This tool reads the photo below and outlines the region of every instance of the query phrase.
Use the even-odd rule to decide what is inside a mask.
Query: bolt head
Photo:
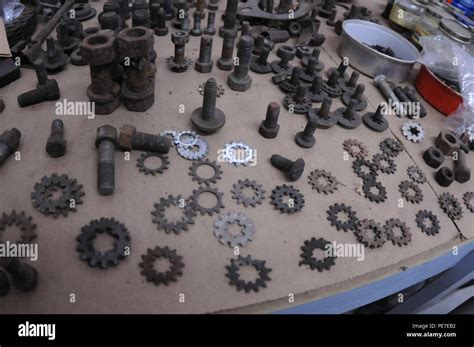
[[[208,63],[204,63],[198,60],[197,60],[195,64],[195,70],[201,73],[208,73],[212,71],[213,66],[213,62],[211,59]]]
[[[293,165],[289,171],[287,177],[290,181],[294,182],[298,180],[302,175],[304,171],[305,167],[305,163],[303,159],[300,158],[295,161]]]
[[[247,74],[244,78],[239,79],[234,76],[234,74],[230,74],[228,77],[227,82],[228,86],[233,90],[238,91],[244,91],[248,90],[251,86],[252,82],[252,78]]]
[[[309,137],[304,135],[304,132],[298,132],[295,137],[295,141],[297,145],[303,148],[309,148],[313,147],[316,141],[316,140],[314,136]]]
[[[234,63],[232,59],[223,59],[219,58],[216,65],[221,70],[226,71],[230,71],[233,69]]]
[[[132,146],[133,136],[134,136],[136,132],[136,128],[134,126],[130,125],[124,125],[122,128],[118,141],[120,148],[125,151],[129,151],[132,150]]]
[[[154,29],[155,35],[160,36],[166,36],[168,33],[169,32],[169,28],[167,26],[164,28],[156,28]]]
[[[273,128],[266,127],[265,125],[265,121],[262,121],[261,125],[260,123],[259,131],[260,135],[268,139],[276,138],[278,134],[280,127],[280,125],[278,124]]]
[[[172,42],[176,45],[184,45],[189,42],[189,34],[185,31],[181,30],[175,31],[177,32],[172,33],[171,38]]]
[[[64,156],[66,151],[67,145],[67,143],[62,137],[58,136],[50,136],[48,139],[46,146],[46,151],[50,156],[54,158],[58,158]]]
[[[114,127],[109,125],[105,125],[97,128],[97,135],[95,143],[96,147],[98,147],[102,141],[107,140],[111,141],[116,146],[118,145],[117,136],[117,129]]]
[[[197,108],[199,109],[194,110],[192,114],[191,119],[193,126],[198,130],[207,133],[211,133],[215,132],[224,126],[226,120],[225,115],[219,108],[215,108],[214,118],[211,120],[204,120],[202,117],[202,108]]]

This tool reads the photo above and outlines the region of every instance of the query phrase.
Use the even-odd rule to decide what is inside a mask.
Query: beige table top
[[[128,112],[123,105],[113,113],[90,120],[80,116],[63,116],[68,144],[67,156],[54,160],[43,151],[52,121],[56,117],[54,103],[48,102],[22,109],[17,106],[16,96],[35,85],[36,79],[32,70],[22,69],[22,79],[0,90],[7,107],[0,118],[1,130],[16,127],[22,131],[21,162],[10,159],[0,169],[2,185],[1,211],[25,210],[38,226],[39,259],[35,264],[40,274],[40,283],[35,292],[28,294],[14,292],[0,300],[0,312],[19,313],[199,313],[223,311],[248,312],[265,312],[289,306],[287,298],[290,293],[295,294],[295,305],[356,287],[387,276],[430,259],[461,243],[461,232],[469,241],[474,238],[473,215],[467,212],[462,220],[453,223],[440,209],[437,196],[444,191],[451,191],[460,199],[464,192],[474,190],[472,181],[463,185],[455,183],[448,189],[441,188],[433,179],[433,171],[422,160],[422,154],[443,127],[444,117],[424,102],[429,115],[420,121],[426,130],[426,139],[420,144],[411,144],[399,132],[404,119],[390,117],[390,130],[378,135],[363,126],[351,131],[336,127],[316,132],[317,142],[314,148],[305,150],[295,144],[293,136],[305,126],[306,116],[291,115],[282,107],[280,118],[281,129],[277,140],[264,140],[257,131],[268,103],[275,100],[281,104],[283,94],[271,82],[271,75],[253,75],[252,88],[244,93],[233,92],[226,85],[227,72],[214,68],[211,74],[200,74],[192,68],[181,74],[170,73],[164,60],[173,53],[173,46],[169,36],[154,38],[158,56],[154,106],[145,113]],[[225,267],[233,256],[233,250],[220,244],[214,236],[212,225],[217,216],[198,216],[188,232],[176,235],[157,230],[150,215],[154,203],[168,194],[188,196],[199,186],[188,175],[189,162],[178,156],[174,148],[169,153],[170,167],[164,174],[154,177],[140,174],[134,164],[140,152],[132,152],[132,161],[125,161],[121,152],[116,153],[116,192],[107,198],[97,193],[97,157],[94,141],[97,127],[108,123],[118,128],[126,124],[134,124],[139,130],[154,133],[167,129],[190,129],[190,113],[203,102],[197,86],[212,76],[225,87],[225,95],[216,101],[227,117],[227,124],[219,132],[206,138],[210,146],[209,158],[215,161],[219,149],[232,140],[241,140],[258,150],[258,164],[254,167],[238,168],[222,163],[223,177],[216,186],[224,195],[225,211],[243,211],[256,223],[256,238],[240,252],[265,261],[272,270],[267,288],[257,293],[238,292],[228,284]],[[340,258],[331,270],[320,273],[298,265],[302,243],[313,236],[348,244],[357,242],[353,234],[335,230],[326,219],[328,206],[343,202],[352,206],[359,218],[372,218],[382,223],[389,218],[401,218],[412,229],[413,241],[403,249],[388,243],[378,250],[366,250],[365,261],[359,262],[352,258]],[[397,137],[407,149],[396,158],[397,170],[396,175],[382,175],[381,179],[389,197],[380,205],[370,202],[358,193],[362,182],[352,173],[351,162],[343,159],[342,142],[348,138],[360,139],[367,145],[371,156],[379,151],[378,143],[388,137]],[[105,270],[93,269],[79,259],[75,239],[82,226],[99,217],[113,217],[126,225],[132,235],[132,254],[116,268]],[[84,185],[84,204],[66,218],[53,219],[40,214],[32,205],[30,196],[35,182],[55,172],[66,173]],[[279,213],[270,203],[269,194],[276,185],[288,184],[280,172],[270,166],[269,159],[274,152],[292,158],[304,157],[307,166],[305,176],[293,185],[305,195],[306,204],[302,212],[291,216]],[[171,247],[184,257],[184,274],[177,283],[158,287],[145,281],[137,264],[147,249],[158,245]],[[71,101],[87,100],[85,92],[90,80],[88,67],[69,66],[56,77],[61,88],[61,97]],[[405,204],[402,209],[397,206],[400,196],[398,184],[407,179],[406,168],[416,164],[428,175],[428,183],[422,185],[424,199],[420,205]],[[254,209],[237,205],[229,193],[233,183],[245,178],[255,179],[264,186],[268,196],[263,204]],[[342,184],[335,194],[327,196],[313,191],[305,178],[314,169],[324,169],[333,173]],[[426,236],[415,225],[415,215],[421,208],[433,211],[441,222],[441,233],[433,237]],[[327,36],[321,58],[327,67],[337,66],[341,60],[336,51],[339,37],[323,23],[320,30]],[[365,85],[371,111],[384,100],[366,76],[360,78]],[[200,38],[191,37],[186,49],[188,56],[197,59]],[[220,56],[222,39],[214,35],[213,61]],[[366,3],[377,13],[382,13],[382,1]],[[98,25],[95,18],[83,23],[85,27]],[[342,106],[341,101],[334,99],[333,109]],[[186,107],[183,114],[177,112],[181,103]],[[76,303],[70,303],[70,294],[76,294]],[[184,303],[179,301],[181,293],[185,295]],[[276,48],[269,58],[275,59]],[[220,12],[226,5],[221,0]],[[102,4],[92,3],[99,10]]]

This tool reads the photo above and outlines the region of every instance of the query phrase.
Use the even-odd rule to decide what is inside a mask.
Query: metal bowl
[[[372,77],[382,74],[386,76],[388,80],[397,83],[406,81],[418,57],[419,53],[414,45],[397,33],[392,30],[377,24],[371,22],[360,20],[347,20],[342,23],[343,31],[338,51],[341,57],[347,57],[351,66],[363,73]],[[373,45],[378,45],[391,48],[395,54],[395,58],[368,47]]]

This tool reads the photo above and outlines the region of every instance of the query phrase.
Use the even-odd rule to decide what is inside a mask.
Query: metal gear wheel
[[[89,266],[93,267],[97,266],[102,269],[118,265],[120,261],[126,258],[125,252],[127,248],[130,248],[130,235],[125,225],[112,218],[102,218],[99,220],[93,220],[87,226],[82,227],[81,232],[76,238],[78,243],[76,249],[80,254],[81,260],[88,262]],[[98,233],[106,233],[115,239],[115,243],[114,248],[105,252],[97,251],[94,246],[94,241]]]
[[[412,239],[412,234],[410,230],[406,224],[399,219],[395,219],[391,218],[385,222],[384,229],[386,236],[389,241],[392,241],[393,245],[397,245],[401,247],[407,245]],[[396,229],[399,229],[401,235],[399,236],[396,235]]]
[[[261,204],[265,197],[266,192],[263,188],[263,186],[259,184],[254,180],[244,179],[246,180],[239,180],[233,187],[231,191],[232,195],[232,198],[236,200],[238,204],[243,204],[245,208],[251,206],[255,208],[257,204]],[[245,195],[243,191],[247,188],[251,189],[253,192],[252,196]]]
[[[327,171],[323,170],[313,170],[308,177],[309,183],[311,185],[313,190],[317,190],[318,193],[331,194],[335,192],[338,188],[339,183],[335,177]]]
[[[424,184],[427,180],[426,176],[425,175],[421,169],[415,166],[411,166],[407,168],[407,173],[410,179],[416,183],[420,184]]]
[[[457,220],[461,219],[463,215],[463,211],[462,206],[460,202],[453,194],[446,192],[441,194],[439,198],[439,202],[444,212],[452,219]]]
[[[193,161],[192,165],[189,168],[189,175],[191,176],[193,181],[197,181],[199,185],[200,184],[210,185],[212,183],[217,183],[217,180],[220,179],[223,172],[220,165],[218,165],[216,161],[212,161],[205,159],[206,160]],[[203,177],[198,175],[197,171],[200,166],[207,166],[212,168],[214,173],[209,177]]]
[[[69,211],[77,211],[75,206],[83,203],[81,197],[85,195],[82,189],[82,185],[78,184],[77,179],[71,179],[65,174],[59,175],[55,172],[51,177],[43,176],[40,182],[35,184],[34,190],[31,194],[34,207],[47,216],[52,215],[55,219],[60,215],[67,217]],[[53,193],[58,191],[61,193],[59,197],[55,199],[52,198]]]
[[[386,174],[394,174],[396,171],[397,166],[396,165],[393,159],[389,156],[385,154],[382,154],[378,153],[373,156],[372,161],[376,168],[376,170]],[[387,165],[383,165],[384,162]]]
[[[237,247],[246,247],[253,239],[256,231],[254,223],[250,218],[243,213],[229,212],[220,215],[214,223],[214,234],[216,238],[218,238],[219,242],[232,248]],[[241,229],[237,235],[232,234],[229,230],[229,225],[237,224]]]
[[[199,137],[193,145],[184,146],[182,145],[177,145],[177,150],[179,155],[184,158],[188,160],[199,160],[207,156],[209,152],[208,145],[206,141],[200,137]]]
[[[170,234],[172,232],[179,235],[181,231],[187,231],[189,225],[194,224],[194,218],[196,215],[191,204],[187,201],[182,198],[180,194],[175,197],[170,195],[166,198],[161,198],[159,203],[154,204],[154,209],[151,213],[153,217],[152,218],[152,222],[156,224],[158,229],[164,230],[166,234]],[[182,215],[179,220],[169,220],[166,216],[166,210],[172,206],[177,207],[182,209]]]
[[[357,219],[355,210],[353,212],[351,207],[344,204],[340,204],[336,203],[335,205],[331,205],[327,212],[328,216],[327,218],[330,222],[332,226],[335,226],[337,230],[343,230],[345,233],[349,230],[355,230],[358,219]],[[338,217],[341,213],[345,215],[344,222],[341,221]]]
[[[399,155],[404,149],[403,145],[397,140],[392,138],[386,138],[386,139],[382,141],[379,145],[380,148],[382,152],[390,156],[391,157],[395,157]]]
[[[145,277],[148,282],[152,282],[156,285],[163,284],[167,286],[172,282],[177,282],[178,278],[182,275],[182,271],[185,265],[182,261],[182,257],[177,254],[176,250],[171,250],[166,246],[164,247],[156,247],[153,249],[148,249],[146,254],[142,256],[142,261],[138,266],[142,268],[141,273]],[[155,261],[160,258],[164,258],[168,260],[170,264],[169,270],[165,271],[158,271],[155,267]]]
[[[10,214],[2,213],[2,217],[0,219],[0,242],[4,242],[3,238],[3,234],[7,227],[11,227],[14,226],[20,229],[20,239],[17,241],[20,243],[29,243],[37,237],[35,230],[37,225],[32,222],[32,216],[26,216],[25,212],[23,211],[18,214],[14,209]]]
[[[237,290],[240,291],[244,290],[247,294],[251,291],[258,292],[260,288],[267,288],[266,282],[272,279],[267,275],[273,270],[265,266],[266,262],[261,260],[254,259],[249,255],[245,257],[239,255],[237,259],[231,259],[231,264],[225,267],[228,271],[226,275],[230,280],[228,284],[236,286]],[[240,278],[240,268],[244,266],[253,266],[258,273],[258,277],[253,281],[246,281]]]
[[[240,142],[233,142],[224,145],[224,149],[223,156],[225,161],[230,164],[234,164],[236,166],[248,166],[254,162],[254,156],[255,150],[248,145],[244,143]]]
[[[330,270],[331,267],[335,265],[336,256],[327,256],[322,259],[317,259],[313,254],[315,249],[319,249],[327,252],[327,245],[331,245],[330,241],[325,240],[322,238],[317,239],[313,237],[309,240],[304,241],[304,244],[301,248],[302,251],[301,256],[302,260],[299,262],[299,266],[306,265],[310,267],[312,271],[316,269],[320,272],[326,270]]]
[[[212,216],[214,212],[219,213],[224,207],[222,200],[223,194],[219,192],[216,188],[205,187],[201,187],[197,190],[194,190],[190,198],[193,209],[198,212],[202,215],[209,214],[207,215]],[[204,193],[208,193],[214,195],[216,199],[216,203],[213,207],[209,208],[202,206],[199,202],[199,196]]]
[[[351,157],[356,158],[363,159],[368,156],[368,151],[366,146],[361,142],[355,139],[348,139],[343,142],[343,148]]]
[[[355,159],[352,166],[354,173],[359,177],[363,179],[374,179],[377,175],[377,169],[376,165],[372,162],[368,160],[364,159]],[[368,168],[369,172],[365,172],[364,173],[363,168]]]
[[[467,209],[472,213],[474,213],[474,192],[467,192],[463,194],[463,200],[465,204]]]
[[[416,221],[417,225],[422,231],[423,232],[430,236],[433,236],[439,233],[440,229],[440,223],[436,215],[434,214],[430,211],[425,210],[421,210],[417,213],[416,217]],[[430,225],[426,225],[426,220],[430,220]]]
[[[403,198],[404,198],[409,202],[413,203],[414,204],[420,203],[423,199],[423,194],[421,190],[418,185],[411,181],[406,181],[400,182],[399,189],[399,190]],[[409,192],[412,191],[412,193]]]
[[[300,191],[292,186],[282,185],[284,186],[277,186],[272,192],[271,199],[271,203],[279,210],[283,213],[292,214],[296,213],[301,211],[304,206],[305,201],[303,196]],[[284,201],[285,196],[288,198],[288,202]]]
[[[417,122],[413,121],[405,122],[402,126],[402,133],[406,139],[414,143],[418,143],[422,141],[423,140],[425,135],[425,131],[423,127]]]
[[[166,170],[168,169],[169,162],[167,156],[163,154],[151,152],[145,152],[147,153],[142,153],[138,159],[137,158],[137,162],[136,166],[140,169],[138,170],[146,175],[150,174],[154,176],[159,173],[160,174],[161,174]],[[147,167],[145,163],[148,158],[158,158],[161,160],[161,164],[159,167],[155,168],[151,168]]]
[[[217,85],[217,89],[216,96],[219,97],[223,96],[225,92],[225,87],[224,89],[223,85]],[[199,84],[198,91],[200,95],[204,95],[204,89],[205,83]]]
[[[373,202],[374,202],[378,203],[383,202],[387,199],[387,195],[385,187],[380,183],[382,182],[378,182],[374,179],[371,178],[363,180],[363,184],[362,189],[366,198]],[[373,192],[373,188],[375,188],[378,192],[377,194]]]
[[[356,229],[354,233],[359,243],[365,244],[363,245],[372,249],[379,248],[384,244],[386,240],[383,228],[380,225],[380,224],[371,219],[363,219],[357,223]],[[372,233],[373,235],[371,238],[368,233]]]

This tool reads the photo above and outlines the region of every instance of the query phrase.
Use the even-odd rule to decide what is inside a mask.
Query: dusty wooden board
[[[111,115],[97,117],[93,120],[73,116],[61,117],[65,121],[69,153],[62,159],[50,159],[43,150],[51,122],[55,117],[53,102],[22,109],[16,105],[16,95],[36,85],[32,71],[25,70],[22,79],[1,91],[7,104],[1,123],[3,129],[15,126],[22,130],[21,161],[9,160],[0,170],[3,182],[15,182],[4,185],[1,211],[13,209],[27,211],[38,225],[40,257],[36,264],[42,281],[34,294],[24,295],[14,292],[0,302],[1,312],[65,313],[70,312],[199,313],[244,308],[250,312],[266,310],[265,303],[277,300],[275,307],[285,307],[289,293],[296,294],[296,304],[353,287],[398,271],[404,266],[417,264],[458,243],[458,230],[439,208],[435,192],[441,191],[433,180],[423,186],[424,201],[419,205],[405,204],[404,208],[398,208],[398,184],[407,178],[405,169],[415,162],[428,172],[420,154],[426,145],[413,145],[403,140],[407,150],[396,159],[398,170],[396,175],[382,177],[390,199],[378,206],[355,193],[361,182],[352,173],[351,162],[343,160],[342,142],[347,138],[362,139],[372,155],[378,152],[378,143],[391,134],[376,134],[363,127],[350,131],[339,128],[317,131],[317,144],[313,149],[303,150],[294,143],[294,135],[305,126],[305,116],[289,115],[283,108],[280,117],[281,130],[277,140],[263,140],[256,131],[270,101],[282,101],[283,95],[270,81],[270,75],[258,76],[253,74],[253,87],[246,93],[233,92],[225,84],[228,73],[216,69],[210,74],[201,75],[192,69],[182,74],[173,74],[166,69],[165,60],[174,49],[168,37],[156,38],[157,64],[156,102],[152,109],[143,114],[129,112],[122,106]],[[189,117],[194,108],[201,106],[202,98],[197,91],[198,85],[211,76],[226,87],[225,95],[216,104],[227,114],[227,124],[219,133],[205,138],[210,144],[210,158],[215,160],[219,149],[232,140],[242,140],[258,150],[258,163],[255,167],[237,168],[222,163],[223,179],[216,185],[224,195],[225,211],[243,211],[254,220],[257,230],[255,240],[241,252],[267,261],[267,265],[273,269],[268,287],[258,293],[245,294],[228,285],[225,266],[233,256],[233,250],[220,244],[213,235],[212,224],[217,217],[198,217],[189,232],[176,236],[157,231],[150,214],[154,203],[167,194],[181,194],[187,197],[197,186],[188,175],[189,162],[179,157],[173,148],[170,152],[170,169],[158,177],[143,176],[134,165],[139,153],[134,152],[130,162],[124,161],[121,153],[116,153],[116,193],[110,197],[99,197],[96,187],[96,154],[94,140],[97,126],[108,124],[118,127],[128,123],[134,124],[140,130],[156,133],[165,129],[187,129],[191,127]],[[300,247],[307,238],[320,237],[341,242],[356,242],[352,233],[339,232],[326,221],[326,209],[335,202],[350,204],[361,218],[373,218],[380,222],[390,218],[402,218],[413,231],[413,240],[408,247],[401,248],[387,244],[379,250],[368,250],[364,261],[346,258],[337,260],[337,265],[329,272],[320,273],[298,266]],[[75,238],[83,225],[98,217],[114,217],[127,225],[132,235],[132,255],[116,268],[104,271],[89,268],[75,253]],[[307,161],[306,177],[312,169],[325,169],[332,172],[343,184],[334,195],[326,196],[312,191],[305,177],[293,185],[305,195],[306,205],[302,212],[292,216],[282,215],[269,204],[269,194],[275,186],[286,183],[281,173],[272,168],[267,159],[276,152],[291,158],[303,157]],[[35,182],[54,172],[67,173],[84,185],[84,205],[78,207],[78,212],[57,220],[43,216],[33,208],[29,197]],[[186,265],[183,277],[169,287],[157,287],[146,282],[139,272],[140,255],[155,245],[175,247],[183,257]],[[229,193],[233,183],[247,177],[264,185],[268,196],[263,205],[253,209],[246,209],[236,204]],[[67,70],[57,75],[63,97],[71,101],[85,100],[85,89],[89,82],[88,67],[67,66]],[[414,217],[419,208],[431,210],[440,218],[442,232],[435,237],[427,237],[416,228]],[[334,53],[338,39],[330,38],[321,57],[328,67],[335,66],[338,58]],[[430,109],[430,116],[421,122],[433,136],[442,126],[442,117]],[[372,109],[383,99],[364,77]],[[465,235],[472,238],[472,215],[466,215],[459,225]],[[191,38],[186,52],[194,59],[198,56],[199,38]],[[214,36],[213,60],[220,56],[222,40]],[[390,121],[392,132],[401,140],[398,128],[402,121],[393,117]],[[453,185],[452,189],[458,197],[467,188]],[[70,293],[76,294],[76,304],[69,303]],[[95,19],[84,23],[85,27],[97,25]],[[185,114],[178,112],[179,104],[185,104]],[[185,303],[178,302],[180,293],[185,294]],[[322,31],[327,34],[332,30],[323,24]],[[337,99],[332,108],[340,107],[342,103]]]

